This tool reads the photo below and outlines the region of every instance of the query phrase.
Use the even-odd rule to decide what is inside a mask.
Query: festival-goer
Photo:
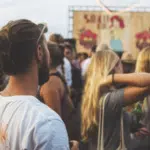
[[[70,62],[71,63],[72,63],[73,57],[73,51],[72,47],[69,43],[65,43],[64,46],[64,55]]]
[[[96,150],[99,143],[97,143],[98,139],[98,133],[101,140],[100,146],[107,150],[110,149],[116,149],[120,146],[125,146],[128,150],[132,149],[130,141],[130,123],[127,115],[124,111],[122,114],[123,107],[127,106],[141,100],[146,96],[147,96],[150,90],[150,74],[143,73],[139,74],[135,73],[131,74],[118,74],[122,72],[122,68],[121,61],[117,55],[111,50],[98,51],[93,57],[89,66],[88,70],[86,74],[86,82],[84,91],[83,95],[82,112],[82,136],[83,140],[86,144],[86,150]],[[118,88],[121,84],[129,86],[123,89]],[[104,109],[100,108],[102,101],[104,105]],[[101,126],[103,128],[102,132],[98,132],[102,130],[98,130]],[[104,117],[104,119],[100,121],[98,120]],[[121,120],[122,116],[124,118]]]
[[[17,20],[9,23],[0,30],[0,64],[2,65],[2,69],[6,74],[10,76],[9,81],[7,86],[0,94],[0,147],[1,150],[7,149],[16,150],[26,149],[31,150],[35,149],[42,150],[49,150],[47,149],[56,150],[69,150],[68,138],[65,126],[63,122],[59,116],[45,105],[35,98],[37,94],[38,85],[42,85],[48,80],[49,74],[49,64],[50,58],[46,40],[43,34],[44,28],[40,31],[39,26],[28,20]]]
[[[150,73],[150,48],[148,47],[144,49],[139,53],[139,55],[137,59],[136,67],[136,71],[137,73],[140,72],[145,72]],[[150,116],[150,96],[149,94],[146,98],[145,96],[145,100],[144,98],[142,109],[143,115],[142,119],[140,123],[143,124],[150,132],[150,120],[149,122]]]
[[[51,34],[49,38],[49,41],[59,44],[60,44],[64,43],[64,39],[62,35],[58,34]]]
[[[70,44],[65,44],[65,49],[64,54],[66,58],[70,61],[72,73],[72,84],[71,88],[75,90],[75,92],[81,94],[82,87],[82,83],[81,70],[79,69],[72,63],[73,59],[73,50]],[[79,99],[78,97],[77,99]]]
[[[72,86],[72,78],[71,69],[71,65],[69,61],[65,56],[64,59],[63,69],[62,66],[59,66],[58,69],[59,72],[64,75],[66,81],[69,88]],[[52,42],[53,42],[57,44],[61,44],[61,47],[63,48],[61,48],[64,54],[64,38],[59,34],[52,34],[51,36],[50,34],[49,41]]]
[[[109,46],[106,44],[102,44],[98,46],[97,49],[100,50],[110,50]]]
[[[123,53],[121,57],[121,61],[123,66],[123,73],[131,73],[135,72],[135,67],[136,61],[133,57],[132,53],[131,53],[127,51],[123,52]],[[135,104],[129,106],[127,106],[126,109],[128,112],[132,112],[134,110],[135,106]]]
[[[81,70],[80,63],[80,58],[78,57],[79,55],[75,52],[72,62],[73,65],[80,70]]]
[[[85,60],[82,62],[81,67],[82,73],[82,77],[84,77],[88,68],[89,65],[91,61],[91,58],[96,51],[97,46],[95,44],[91,49],[90,54],[89,52],[89,57]]]
[[[47,82],[41,87],[40,92],[40,96],[42,99],[42,101],[59,114],[65,122],[65,116],[68,116],[69,114],[69,108],[67,108],[67,101],[69,105],[70,103],[70,108],[74,106],[72,104],[69,100],[69,94],[66,82],[63,76],[57,71],[57,67],[63,63],[63,54],[60,48],[57,44],[48,43],[48,47],[50,54],[51,61],[50,66],[50,68],[49,81]]]
[[[81,70],[82,62],[88,58],[88,54],[84,52],[85,53],[77,53],[77,59],[80,65],[80,68]]]
[[[70,136],[70,117],[74,107],[73,106],[72,101],[70,100],[68,88],[65,80],[63,76],[57,71],[57,67],[63,63],[63,55],[62,51],[58,45],[54,44],[48,43],[48,48],[50,52],[51,63],[50,64],[50,69],[49,80],[41,87],[40,92],[40,96],[42,101],[56,112],[59,114],[65,123],[69,134]]]
[[[72,129],[71,131],[73,139],[77,140],[79,141],[81,136],[80,132],[81,122],[80,105],[81,107],[81,99],[83,86],[82,81],[81,70],[76,67],[72,62],[73,58],[73,50],[71,45],[66,43],[65,46],[65,52],[64,52],[66,59],[67,57],[69,61],[70,61],[72,69],[72,83],[70,95],[73,103],[75,107],[74,112],[73,112],[71,120],[72,120],[72,125],[71,123]]]
[[[135,71],[135,67],[136,61],[133,57],[132,53],[131,53],[127,51],[125,51],[122,55],[121,60],[123,65],[123,69],[124,73],[133,73]]]

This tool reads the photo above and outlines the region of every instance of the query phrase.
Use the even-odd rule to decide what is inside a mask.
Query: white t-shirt
[[[64,59],[64,66],[65,78],[68,86],[71,87],[72,83],[72,69],[71,71],[72,67],[71,69],[71,64],[67,58],[65,56]],[[61,67],[60,66],[57,68],[60,73],[62,73]]]
[[[83,78],[87,70],[89,65],[91,62],[91,58],[87,58],[87,59],[83,61],[81,65],[82,74]]]
[[[20,96],[4,97],[0,96],[0,136],[3,138],[0,138],[0,150],[69,150],[68,138],[65,126],[63,122],[59,116],[52,110],[48,107],[40,102],[39,100],[32,96]]]

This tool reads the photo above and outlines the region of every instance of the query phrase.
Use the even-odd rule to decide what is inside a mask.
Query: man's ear
[[[37,61],[42,62],[43,60],[43,51],[41,45],[38,45],[36,53],[36,57]]]

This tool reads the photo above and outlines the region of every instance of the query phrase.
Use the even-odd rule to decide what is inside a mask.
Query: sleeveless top
[[[63,98],[61,100],[61,112],[62,116],[61,116],[63,121],[65,122],[65,125],[68,119],[69,117],[70,119],[70,116],[72,109],[70,106],[68,101],[69,97],[69,91],[65,80],[62,75],[58,72],[55,73],[52,73],[49,75],[50,77],[55,76],[59,78],[62,82],[64,86],[65,91],[64,92]],[[44,101],[40,96],[40,91],[41,87],[39,87],[38,90],[38,94],[37,96],[39,100],[43,103],[44,103]]]
[[[49,77],[55,76],[59,78],[62,82],[64,86],[65,91],[64,94],[64,95],[61,101],[61,110],[63,110],[63,105],[66,95],[67,97],[68,89],[67,91],[68,88],[65,80],[62,75],[58,72],[53,73],[49,74]],[[41,87],[39,86],[38,88],[37,97],[43,104],[44,102],[43,98],[40,97],[40,91]],[[63,113],[62,112],[62,114],[63,114]]]

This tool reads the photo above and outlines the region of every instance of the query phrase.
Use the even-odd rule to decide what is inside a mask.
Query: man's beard
[[[49,79],[49,67],[47,63],[46,64],[46,59],[43,59],[43,62],[39,68],[38,79],[39,77],[39,84],[40,86],[47,82]]]

